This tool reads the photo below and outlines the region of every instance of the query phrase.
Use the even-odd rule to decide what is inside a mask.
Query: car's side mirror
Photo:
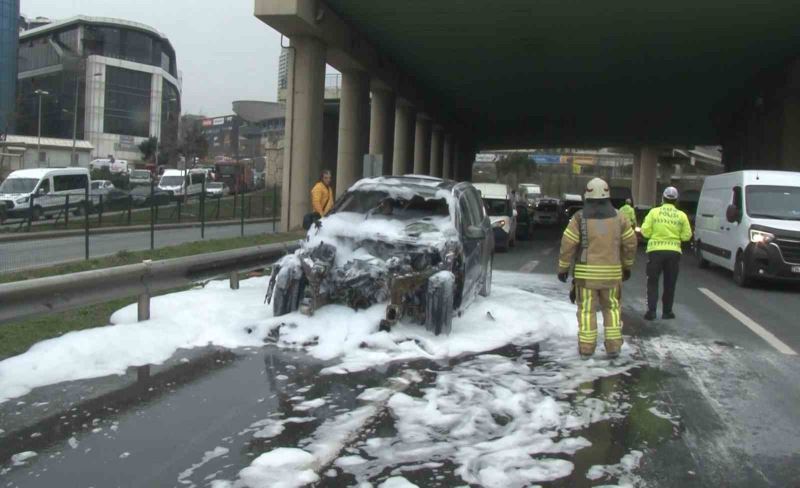
[[[729,205],[726,210],[726,218],[729,223],[737,223],[741,221],[740,211],[738,207],[734,205]]]
[[[480,240],[478,239],[483,239],[486,237],[486,233],[482,227],[478,226],[471,225],[466,228],[465,233],[465,237],[469,239]]]

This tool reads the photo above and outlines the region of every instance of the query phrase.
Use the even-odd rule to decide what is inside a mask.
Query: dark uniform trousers
[[[678,278],[681,253],[674,251],[652,251],[648,253],[649,260],[647,266],[647,303],[648,311],[655,312],[657,308],[658,301],[659,283],[662,272],[664,277],[664,289],[662,298],[663,308],[662,313],[671,313],[672,311],[677,280]]]

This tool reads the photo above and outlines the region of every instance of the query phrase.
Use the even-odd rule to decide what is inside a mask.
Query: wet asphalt
[[[31,394],[0,405],[0,487],[92,486],[101,487],[208,486],[213,479],[231,480],[258,455],[279,446],[294,446],[311,435],[325,421],[359,406],[358,395],[366,389],[382,385],[399,372],[411,369],[421,372],[422,381],[405,392],[413,396],[434,383],[437,374],[471,358],[463,357],[441,362],[422,361],[388,364],[381,368],[345,375],[319,375],[326,363],[298,352],[266,347],[230,351],[213,347],[178,352],[166,364],[130,369],[126,375],[72,382],[34,390]],[[598,379],[580,387],[592,397],[625,403],[625,417],[593,423],[583,431],[570,433],[584,437],[593,444],[566,458],[576,465],[571,476],[542,486],[567,487],[596,486],[620,481],[612,477],[591,481],[585,476],[590,466],[614,464],[633,449],[645,451],[641,467],[634,472],[650,486],[714,486],[747,487],[800,485],[800,359],[780,354],[696,291],[699,286],[709,288],[767,327],[775,316],[784,321],[771,331],[795,348],[797,324],[784,322],[800,315],[796,288],[767,285],[743,292],[720,270],[700,270],[684,259],[677,299],[678,321],[644,323],[644,258],[641,254],[633,277],[623,292],[625,333],[637,348],[644,364],[623,374]],[[496,255],[495,269],[555,274],[559,230],[545,227],[510,252]],[[402,473],[420,486],[463,486],[450,464]],[[541,345],[507,346],[491,353],[526,361],[532,369],[554,367]],[[352,444],[376,435],[391,436],[396,430],[392,416],[384,410],[367,424]],[[269,440],[255,436],[264,418],[305,418]],[[354,478],[335,467],[317,485],[328,487],[352,486]],[[554,280],[539,293],[567,300],[567,289]],[[11,455],[35,450],[37,457],[12,467]],[[326,404],[310,412],[299,408],[303,400],[323,398]],[[201,463],[215,448],[224,454]],[[654,407],[671,419],[652,413]]]

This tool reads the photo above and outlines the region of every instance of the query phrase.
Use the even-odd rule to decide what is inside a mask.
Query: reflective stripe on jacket
[[[647,215],[642,226],[642,234],[648,240],[647,252],[660,251],[670,251],[681,252],[681,243],[690,241],[692,237],[691,225],[686,214],[669,203],[665,203],[661,206],[652,209]]]
[[[577,285],[591,289],[603,289],[618,286],[622,279],[623,270],[632,268],[637,246],[637,240],[629,219],[611,207],[607,215],[596,218],[592,216],[586,218],[586,229],[588,240],[584,261],[582,255],[584,251],[581,241],[581,221],[584,217],[585,209],[576,213],[565,230],[562,239],[558,266],[560,273],[567,272],[575,260],[574,276]]]

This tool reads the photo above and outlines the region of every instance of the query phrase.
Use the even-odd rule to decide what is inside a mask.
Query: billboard
[[[532,155],[529,155],[529,159],[534,161],[537,165],[557,164],[561,164],[561,156],[557,155],[545,154],[536,154]]]

